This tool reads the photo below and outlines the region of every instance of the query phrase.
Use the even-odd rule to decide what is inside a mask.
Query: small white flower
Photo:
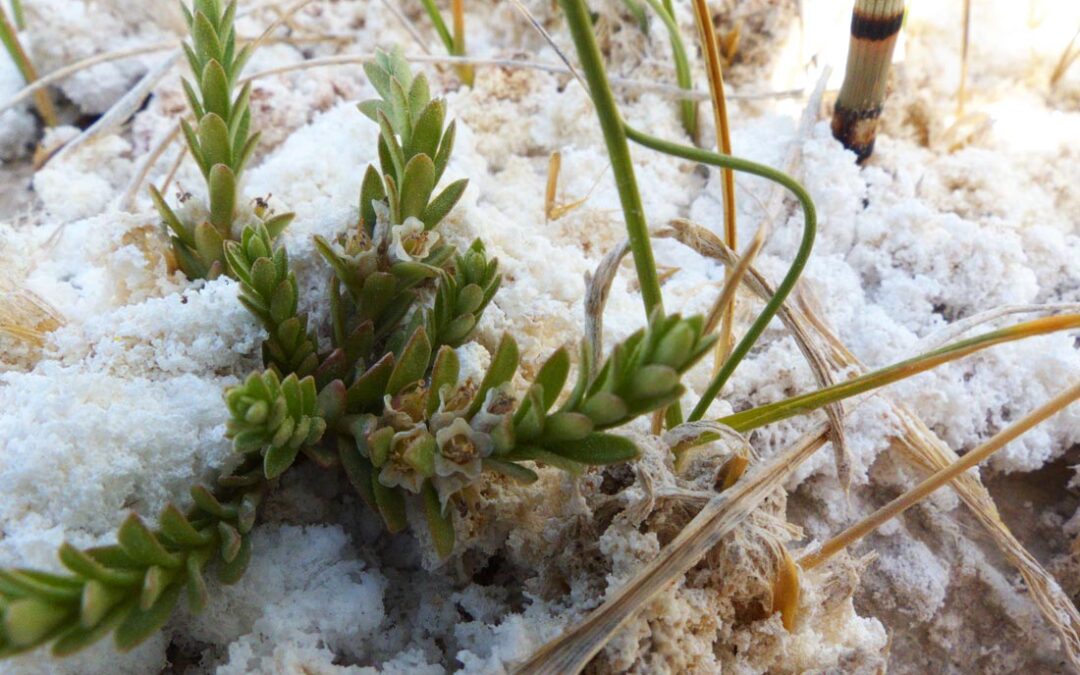
[[[449,501],[454,495],[474,481],[461,473],[456,473],[448,477],[434,476],[431,480],[439,499],[441,513],[446,514]]]
[[[436,433],[436,439],[439,450],[435,457],[434,467],[436,475],[432,479],[439,497],[441,508],[445,511],[447,503],[451,496],[476,480],[482,471],[482,458],[489,456],[493,449],[492,439],[485,433],[479,432],[472,428],[464,418],[458,417],[453,422]]]
[[[404,454],[412,443],[417,442],[427,431],[423,424],[417,424],[411,429],[395,433],[392,439],[390,452],[386,462],[381,468],[378,479],[381,484],[387,487],[401,487],[417,495],[421,490],[425,477],[403,459]]]
[[[384,411],[382,417],[383,425],[392,427],[397,431],[412,429],[423,416],[427,396],[426,390],[418,386],[406,390],[394,396],[388,394],[384,395]]]
[[[376,222],[373,229],[372,240],[377,247],[381,247],[389,242],[386,241],[389,233],[391,224],[389,206],[380,200],[372,200],[372,206],[376,216]]]
[[[513,411],[516,400],[512,393],[509,382],[488,391],[483,404],[481,408],[471,420],[471,424],[474,429],[486,433],[497,427],[505,416]]]
[[[462,385],[454,386],[447,384],[442,385],[438,393],[440,403],[437,411],[429,417],[428,425],[432,432],[436,432],[448,426],[458,419],[463,417],[472,398],[475,394],[475,388],[470,381]]]
[[[389,460],[381,469],[377,480],[384,486],[390,488],[401,487],[415,494],[420,493],[424,478],[406,464],[392,460]]]
[[[473,480],[481,473],[481,459],[490,455],[493,447],[492,439],[486,434],[474,430],[465,419],[459,417],[448,426],[436,432],[436,440],[439,450],[435,458],[435,474],[445,477],[461,472]]]
[[[440,235],[434,231],[427,231],[423,223],[415,217],[408,217],[403,224],[391,226],[391,240],[389,250],[390,257],[397,261],[409,261],[414,260],[421,261],[428,257],[432,249],[440,239]]]

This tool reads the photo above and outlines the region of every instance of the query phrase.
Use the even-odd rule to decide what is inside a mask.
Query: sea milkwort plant
[[[192,9],[182,6],[192,41],[183,45],[195,81],[182,80],[186,98],[196,120],[195,126],[182,119],[180,123],[188,150],[200,169],[207,186],[208,203],[204,205],[189,199],[175,211],[155,187],[151,187],[152,199],[169,233],[176,264],[190,279],[212,279],[227,272],[224,242],[239,239],[236,225],[241,175],[256,146],[259,134],[251,130],[250,81],[236,91],[237,80],[253,49],[251,43],[238,48],[233,22],[237,8],[237,0],[223,6],[221,0],[195,0]],[[292,214],[270,214],[265,206],[259,204],[244,218],[263,225],[273,240],[293,218]]]
[[[210,219],[182,219],[156,194],[155,201],[173,232],[177,255],[192,278],[229,274],[240,284],[240,300],[268,332],[262,346],[263,368],[226,392],[227,434],[242,460],[212,487],[195,485],[187,509],[168,505],[153,528],[133,513],[124,520],[113,545],[80,550],[65,543],[58,553],[66,574],[0,568],[0,659],[50,644],[55,655],[69,655],[111,634],[118,649],[131,649],[160,629],[183,597],[193,613],[207,606],[211,583],[232,583],[241,577],[252,556],[251,536],[260,504],[282,475],[302,461],[341,473],[392,533],[416,524],[427,529],[440,559],[455,552],[455,516],[470,506],[461,493],[492,473],[523,483],[536,482],[540,466],[579,475],[591,467],[630,461],[640,455],[635,443],[613,431],[641,416],[677,410],[684,375],[717,341],[704,318],[665,315],[627,145],[628,140],[693,160],[766,176],[792,189],[805,209],[804,243],[790,271],[753,324],[689,417],[698,421],[773,313],[777,314],[808,256],[814,228],[813,203],[798,182],[765,166],[659,140],[626,126],[615,107],[583,0],[561,0],[611,154],[647,312],[647,325],[616,346],[605,359],[594,355],[595,344],[583,344],[573,378],[570,349],[556,349],[527,383],[514,383],[520,352],[512,335],[502,336],[480,381],[463,378],[457,348],[467,344],[501,284],[498,266],[479,241],[460,252],[440,237],[439,228],[468,185],[462,179],[439,188],[453,151],[454,125],[422,74],[413,76],[401,52],[380,52],[364,69],[380,97],[359,107],[378,127],[378,158],[362,177],[357,222],[335,240],[315,238],[329,276],[329,342],[323,345],[308,320],[286,250],[273,240],[288,219],[261,215],[235,223],[237,181],[253,143],[245,91],[229,98],[247,51],[236,52],[232,20],[236,5],[198,0],[188,22],[194,38],[189,57],[200,81],[187,89],[199,127],[185,127],[188,143],[210,186]],[[678,538],[589,619],[526,664],[527,672],[576,672],[634,610],[683,572],[818,446],[807,444],[731,478]],[[719,427],[737,434],[862,393],[993,344],[1080,325],[1080,316],[1035,321],[980,336],[819,391],[705,423],[690,442],[707,442]],[[778,585],[795,595],[779,611],[796,611],[799,571],[792,562]],[[673,430],[686,429],[674,413],[667,418]]]
[[[463,179],[436,190],[453,148],[454,125],[445,125],[444,101],[432,98],[424,75],[413,76],[400,52],[381,53],[365,70],[382,97],[359,108],[379,124],[379,169],[370,166],[362,182],[358,224],[334,242],[317,238],[316,245],[331,269],[331,343],[321,348],[299,308],[298,287],[284,248],[274,245],[270,224],[258,219],[245,225],[238,240],[221,240],[222,254],[202,270],[233,275],[241,285],[241,301],[268,330],[262,352],[265,368],[226,392],[227,432],[243,462],[213,488],[199,485],[190,490],[193,505],[185,511],[171,504],[160,513],[156,530],[133,513],[121,524],[115,545],[81,550],[66,544],[58,552],[67,575],[20,569],[0,570],[0,658],[51,644],[55,656],[69,655],[112,633],[117,649],[130,650],[163,626],[183,596],[190,610],[198,613],[208,601],[208,574],[225,584],[239,580],[251,558],[251,534],[262,498],[297,461],[309,460],[329,470],[339,470],[393,533],[408,527],[406,503],[415,499],[439,557],[449,556],[455,545],[452,503],[487,471],[525,483],[535,482],[537,464],[580,474],[590,466],[630,461],[640,453],[634,443],[610,430],[671,404],[685,391],[679,377],[712,348],[715,339],[704,334],[704,319],[654,315],[645,327],[620,344],[602,364],[593,364],[585,346],[572,384],[570,352],[564,348],[553,352],[523,392],[511,383],[520,362],[516,340],[505,334],[480,382],[461,377],[456,347],[466,344],[500,284],[497,262],[488,258],[480,241],[460,253],[442,241],[436,229],[467,187]],[[191,22],[193,32],[228,28],[233,10],[213,15],[216,4],[199,2]],[[422,289],[433,291],[431,306],[418,303]]]

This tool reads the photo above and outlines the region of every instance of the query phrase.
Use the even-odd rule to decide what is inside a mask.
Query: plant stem
[[[454,39],[452,35],[433,0],[421,0],[425,9],[448,53],[453,54],[455,48]]]
[[[559,0],[564,12],[601,126],[616,182],[646,313],[650,316],[655,309],[663,313],[663,304],[646,222],[630,155],[626,131],[616,106],[606,75],[602,58],[592,31],[592,24],[584,0]]]
[[[805,571],[821,564],[843,549],[870,533],[886,522],[899,515],[966,471],[980,463],[1027,431],[1068,406],[1080,397],[1080,384],[1075,384],[1020,420],[994,436],[988,441],[952,464],[944,467],[925,479],[915,487],[825,543],[820,549],[801,558],[798,563]]]
[[[714,166],[731,169],[763,177],[778,183],[790,190],[800,202],[804,213],[804,229],[800,246],[786,276],[777,287],[776,292],[712,380],[690,416],[689,421],[700,420],[729,378],[777,312],[797,281],[810,255],[816,233],[816,211],[811,197],[802,185],[783,172],[748,160],[715,153],[697,148],[683,146],[651,136],[625,125],[625,133],[629,139],[657,151]]]
[[[721,64],[717,40],[710,12],[706,0],[692,0],[707,69],[709,86],[713,107],[718,149],[722,154],[733,155]],[[733,250],[737,250],[737,234],[734,172],[729,168],[723,168],[722,173],[725,243]],[[732,330],[734,319],[735,305],[734,298],[722,317],[720,333],[716,348],[716,368],[726,361],[733,346]],[[726,279],[731,280],[731,269],[726,272]]]
[[[866,374],[824,389],[720,418],[719,422],[743,433],[762,426],[795,416],[802,415],[834,402],[901,380],[989,347],[1002,343],[1069,329],[1080,328],[1080,314],[1047,317],[1021,323],[960,341],[939,349]]]
[[[452,0],[453,36],[454,45],[451,54],[458,56],[466,56],[466,35],[464,15],[463,0]],[[458,72],[465,84],[472,87],[475,79],[475,72],[472,64],[463,64],[458,67]]]
[[[38,78],[36,70],[18,39],[16,28],[10,21],[4,8],[0,5],[0,39],[28,85],[32,83]],[[51,127],[56,126],[57,120],[55,109],[47,91],[41,88],[34,93],[35,104],[40,115],[46,126]]]
[[[646,0],[652,9],[661,19],[668,31],[672,48],[677,82],[680,88],[688,91],[693,89],[691,72],[685,46],[681,38],[671,5],[671,0],[665,0],[663,5],[657,0]],[[687,99],[683,99],[679,102],[683,127],[693,142],[697,142],[699,136],[698,113],[698,102]]]
[[[26,27],[25,15],[23,7],[22,0],[10,0],[14,23],[18,30],[24,30]]]
[[[958,119],[963,117],[966,98],[966,87],[968,71],[971,18],[971,0],[963,0],[963,20],[960,78],[956,96],[957,100],[957,110],[956,115]]]

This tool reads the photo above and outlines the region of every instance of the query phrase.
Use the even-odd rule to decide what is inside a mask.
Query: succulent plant
[[[185,513],[170,504],[159,514],[157,530],[150,529],[139,516],[131,513],[119,528],[115,545],[80,550],[64,543],[57,555],[69,574],[63,575],[20,569],[0,570],[0,659],[51,643],[53,655],[64,656],[77,652],[113,632],[116,648],[127,651],[148,638],[165,623],[183,595],[192,611],[200,611],[208,600],[206,570],[213,567],[220,583],[233,583],[241,577],[251,557],[250,531],[254,525],[256,510],[267,486],[259,465],[246,462],[232,475],[223,479],[216,493],[199,484],[190,491],[195,505]]]
[[[259,133],[251,131],[250,82],[235,92],[238,78],[253,49],[251,43],[238,48],[233,23],[237,7],[236,0],[223,6],[220,0],[195,0],[192,10],[182,5],[192,41],[183,46],[196,83],[183,79],[185,95],[197,122],[193,128],[185,119],[180,124],[189,149],[207,183],[208,205],[204,209],[200,205],[174,210],[156,188],[151,187],[151,197],[170,234],[177,265],[190,278],[213,278],[230,271],[226,264],[224,244],[235,239],[241,175],[257,144]],[[271,238],[275,238],[294,217],[290,213],[273,215],[261,204],[245,214],[245,220],[263,224]]]
[[[572,363],[567,349],[554,352],[524,392],[517,392],[511,382],[520,362],[514,337],[504,335],[480,383],[461,378],[456,348],[468,342],[500,284],[497,261],[489,258],[479,240],[459,255],[435,230],[463,193],[467,181],[460,180],[435,193],[453,147],[454,123],[444,127],[444,101],[431,98],[424,75],[413,77],[400,52],[380,54],[367,72],[383,98],[360,107],[379,124],[379,169],[370,166],[362,183],[358,226],[332,243],[319,237],[315,244],[333,272],[330,294],[331,341],[323,350],[300,309],[299,289],[285,249],[273,240],[288,218],[257,218],[245,224],[238,239],[227,239],[232,212],[235,186],[246,153],[219,156],[212,135],[201,134],[202,125],[236,127],[230,146],[249,133],[244,92],[232,106],[206,94],[231,83],[247,52],[233,56],[232,4],[222,13],[215,2],[199,1],[188,20],[195,38],[188,58],[204,71],[200,99],[189,85],[189,99],[202,121],[188,139],[211,187],[211,217],[194,228],[190,247],[184,230],[173,226],[178,256],[191,275],[211,276],[226,270],[240,282],[240,300],[268,331],[262,350],[265,368],[226,392],[227,436],[244,459],[239,470],[221,478],[216,491],[199,485],[191,493],[196,506],[184,513],[171,504],[161,514],[157,531],[132,514],[118,530],[118,545],[81,551],[65,544],[59,555],[71,574],[64,576],[24,570],[0,570],[0,657],[52,642],[55,654],[70,654],[113,632],[118,649],[130,649],[159,629],[185,592],[192,612],[206,606],[205,568],[214,562],[224,583],[240,578],[250,556],[249,534],[263,493],[303,455],[326,469],[338,468],[393,533],[407,527],[406,501],[417,499],[439,556],[448,556],[456,545],[450,502],[489,471],[527,483],[537,480],[536,463],[580,474],[586,467],[631,460],[639,453],[632,441],[608,431],[673,402],[683,391],[679,376],[706,352],[715,339],[703,334],[704,320],[654,315],[648,326],[624,341],[598,369],[590,363],[590,350],[583,348],[575,385],[564,395]],[[430,307],[419,304],[422,288],[434,294]]]

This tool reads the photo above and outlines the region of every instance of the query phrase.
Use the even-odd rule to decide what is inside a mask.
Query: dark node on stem
[[[877,126],[887,92],[890,65],[896,40],[904,19],[904,0],[856,0],[851,21],[851,37],[845,77],[835,108],[832,121],[832,133],[846,148],[855,152],[859,163],[865,161],[873,152]]]
[[[831,127],[834,138],[838,140],[849,150],[854,151],[860,164],[871,155],[873,151],[878,121],[882,110],[881,106],[868,110],[854,110],[843,106],[838,102],[835,107]]]
[[[853,40],[867,40],[873,42],[885,40],[898,34],[903,22],[903,10],[891,16],[877,16],[865,14],[860,12],[857,4],[852,16],[851,35]]]

